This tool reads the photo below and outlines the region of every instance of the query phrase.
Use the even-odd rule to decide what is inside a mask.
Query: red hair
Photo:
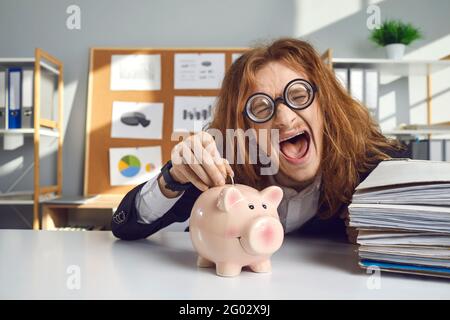
[[[319,89],[316,97],[319,103],[320,112],[323,118],[323,149],[320,167],[322,174],[322,186],[321,195],[322,217],[329,217],[336,213],[343,203],[349,203],[352,195],[361,175],[374,167],[382,160],[389,158],[387,151],[401,148],[397,141],[388,139],[381,133],[377,124],[372,118],[366,107],[352,98],[335,77],[334,73],[322,60],[320,56],[310,44],[301,40],[289,38],[281,38],[267,45],[259,46],[245,52],[239,59],[234,62],[225,75],[215,109],[213,120],[209,127],[220,130],[225,137],[226,129],[249,129],[251,125],[242,115],[245,103],[256,81],[256,73],[269,62],[281,62],[293,70],[302,71]],[[262,179],[257,173],[258,165],[250,164],[236,164],[236,161],[231,161],[236,178],[242,183],[257,187],[262,189]]]

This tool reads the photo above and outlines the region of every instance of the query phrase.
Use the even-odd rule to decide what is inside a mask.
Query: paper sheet
[[[161,90],[161,58],[159,54],[149,55],[137,54],[135,55],[113,55],[111,59],[111,70],[110,87],[112,91],[121,90]]]
[[[136,185],[144,182],[150,179],[157,174],[158,174],[162,166],[161,147],[157,145],[157,147],[123,148],[110,148],[110,182],[111,186],[126,185]]]
[[[395,159],[381,162],[362,183],[357,186],[356,190],[361,190],[367,188],[384,187],[409,183],[420,183],[443,182],[450,182],[450,162],[431,161],[423,160],[395,160]]]
[[[211,96],[205,97],[196,97],[176,96],[174,99],[174,125],[173,132],[197,132],[202,131],[203,127],[211,121],[212,115],[212,111],[216,98]]]
[[[425,274],[430,275],[440,275],[450,267],[449,257],[450,231],[450,163],[446,162],[415,160],[393,159],[381,162],[358,187],[348,208],[350,220],[349,225],[358,229],[358,236],[360,264],[364,265],[364,261],[369,260],[378,265],[378,261],[391,264],[400,264],[396,267],[387,267],[383,270],[402,272],[406,270],[422,270],[423,266],[431,266],[437,268]]]
[[[175,57],[174,68],[175,72],[174,79],[174,89],[219,89],[225,73],[225,55],[221,53],[216,54],[176,54]]]
[[[130,102],[114,101],[112,109],[112,116],[111,137],[116,138],[152,139],[162,139],[163,108],[163,103]]]

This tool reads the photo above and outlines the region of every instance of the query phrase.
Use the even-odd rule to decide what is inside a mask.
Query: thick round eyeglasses
[[[308,108],[314,100],[315,94],[317,92],[317,88],[305,79],[294,79],[287,84],[281,97],[276,98],[275,100],[267,94],[259,92],[250,96],[247,101],[243,112],[251,121],[258,123],[263,123],[269,121],[275,115],[278,104],[283,103],[293,110],[302,110]]]

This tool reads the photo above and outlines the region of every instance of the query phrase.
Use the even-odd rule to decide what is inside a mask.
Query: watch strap
[[[192,183],[188,182],[189,183],[180,183],[174,180],[169,170],[172,168],[172,162],[169,160],[163,167],[161,170],[165,183],[165,187],[173,191],[184,191],[188,189],[192,186]]]

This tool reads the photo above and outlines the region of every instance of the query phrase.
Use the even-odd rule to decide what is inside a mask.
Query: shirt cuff
[[[138,223],[149,224],[158,219],[168,212],[182,196],[184,193],[184,191],[174,198],[167,198],[161,191],[159,186],[158,179],[159,175],[157,175],[151,179],[143,186],[141,190],[136,196],[135,202],[136,208],[138,212]]]

